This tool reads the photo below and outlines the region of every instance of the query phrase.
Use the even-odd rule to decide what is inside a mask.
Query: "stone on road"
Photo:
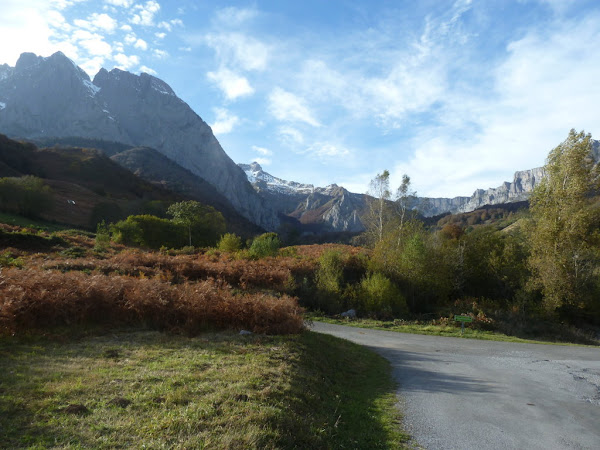
[[[314,322],[313,331],[334,335],[369,347],[389,360],[399,387],[398,395],[404,411],[406,428],[418,445],[430,449],[600,449],[600,350],[596,348],[499,342],[407,334],[350,327]]]

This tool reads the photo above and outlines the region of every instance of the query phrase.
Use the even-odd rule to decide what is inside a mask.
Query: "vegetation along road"
[[[406,415],[405,426],[418,445],[430,449],[600,449],[600,349],[584,347],[509,343],[406,334],[366,329],[314,322],[313,331],[338,336],[369,347],[391,361],[395,377],[399,384],[399,397]]]

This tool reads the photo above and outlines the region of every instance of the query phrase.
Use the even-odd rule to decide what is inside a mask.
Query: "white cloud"
[[[131,16],[130,22],[136,25],[149,26],[154,26],[154,18],[160,9],[160,4],[155,1],[151,0],[142,5],[135,5],[134,9],[138,11]]]
[[[214,108],[213,110],[215,113],[215,121],[210,125],[214,134],[219,135],[230,133],[233,129],[240,121],[238,117],[229,113],[229,111],[223,108]]]
[[[164,29],[169,32],[172,31],[172,27],[170,23],[165,21],[161,21],[157,26],[160,28]]]
[[[298,122],[302,122],[317,127],[321,125],[315,118],[303,99],[279,87],[275,87],[269,96],[269,112],[276,118],[281,121]]]
[[[217,26],[228,26],[233,28],[238,27],[251,20],[257,16],[257,10],[255,9],[241,8],[231,7],[227,7],[217,11],[214,19]]]
[[[115,55],[113,59],[117,63],[117,67],[118,67],[124,70],[128,70],[133,67],[139,64],[139,57],[135,55],[128,56],[124,54],[120,53]]]
[[[293,146],[304,143],[304,137],[302,133],[298,130],[292,127],[288,126],[281,126],[277,132],[279,137],[285,145]]]
[[[269,47],[262,42],[250,36],[239,33],[223,33],[219,34],[210,34],[204,37],[204,42],[210,47],[214,49],[221,64],[228,67],[239,68],[248,71],[254,70],[261,71],[266,68],[269,57]]]
[[[148,45],[144,40],[140,38],[141,39],[137,39],[134,45],[134,47],[145,51],[146,50],[148,49]]]
[[[105,3],[115,6],[119,6],[121,7],[128,8],[133,4],[133,0],[105,0]]]
[[[155,32],[155,37],[159,39],[164,39],[166,37],[166,33],[162,32],[157,32],[156,34]]]
[[[134,45],[137,40],[137,36],[134,34],[136,33],[128,33],[124,38],[125,43],[128,45]]]
[[[316,142],[301,153],[308,153],[316,156],[321,159],[329,159],[351,155],[351,151],[344,147],[334,144],[327,142]]]
[[[114,32],[117,27],[117,23],[116,20],[106,14],[101,14],[93,13],[88,17],[88,21],[92,24],[93,29],[97,30],[101,30],[106,32],[110,34]]]
[[[163,50],[158,49],[154,49],[153,52],[152,52],[155,57],[161,59],[165,58],[169,56],[168,52]]]
[[[126,32],[130,32],[132,31],[132,27],[130,25],[126,24],[125,24],[120,27],[121,30]]]
[[[86,58],[85,62],[78,64],[82,69],[92,77],[103,67],[106,58],[99,56],[91,58]]]
[[[477,188],[497,187],[504,181],[512,181],[512,172],[543,165],[548,152],[565,139],[570,128],[594,133],[598,131],[597,110],[600,99],[600,86],[597,81],[600,77],[600,50],[597,44],[600,40],[599,15],[592,15],[577,21],[558,21],[550,26],[532,30],[522,38],[509,44],[507,58],[492,71],[494,88],[483,96],[475,96],[463,91],[450,93],[442,111],[443,121],[440,129],[423,129],[413,140],[414,154],[408,162],[398,164],[395,171],[398,177],[405,172],[411,175],[421,194],[436,196],[470,195]]]
[[[86,32],[76,33],[79,38],[75,37],[77,45],[85,49],[89,55],[93,56],[97,56],[110,57],[112,53],[112,46],[105,41],[103,36]]]
[[[158,23],[158,27],[170,32],[173,28],[175,26],[183,26],[183,23],[181,19],[173,19],[169,21],[162,21]]]
[[[250,85],[246,78],[238,75],[227,69],[222,68],[217,72],[211,72],[207,73],[207,78],[218,86],[229,100],[233,100],[237,98],[250,95],[254,93],[254,89]]]
[[[144,72],[154,76],[157,75],[157,72],[154,70],[144,65],[143,65],[141,66],[140,67],[140,72]]]
[[[251,149],[258,153],[265,156],[270,156],[272,155],[272,151],[266,148],[253,145]]]
[[[34,51],[39,54],[48,55],[60,49],[60,44],[50,42],[55,33],[48,23],[48,13],[54,9],[45,0],[41,0],[25,3],[20,0],[2,0],[2,16],[0,28],[0,63],[6,63],[14,65],[21,53]],[[56,22],[57,16],[51,18]]]
[[[271,164],[272,162],[272,160],[268,158],[261,157],[257,157],[252,160],[263,166],[267,166]]]

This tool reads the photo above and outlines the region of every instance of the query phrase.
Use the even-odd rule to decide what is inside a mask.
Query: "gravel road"
[[[405,426],[418,446],[432,449],[600,449],[600,349],[579,347],[512,343],[404,334],[314,322],[312,330],[317,332],[331,334],[369,347],[389,360],[392,364],[394,376],[399,383],[398,397],[405,414]]]

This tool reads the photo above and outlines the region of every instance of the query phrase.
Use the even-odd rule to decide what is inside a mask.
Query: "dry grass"
[[[210,279],[194,283],[188,282],[173,284],[156,278],[132,277],[119,275],[87,274],[75,271],[65,273],[54,270],[4,268],[0,274],[0,331],[5,334],[12,334],[34,329],[68,325],[93,323],[120,324],[143,324],[154,328],[194,334],[208,327],[244,329],[260,333],[277,334],[297,333],[303,329],[302,311],[294,298],[287,296],[276,297],[262,293],[235,295],[229,285],[219,280]]]

